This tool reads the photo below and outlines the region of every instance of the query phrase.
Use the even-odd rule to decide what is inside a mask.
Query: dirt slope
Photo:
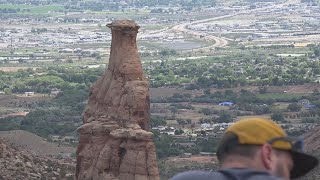
[[[24,151],[26,151],[34,155],[41,156],[55,156],[59,154],[60,153],[66,154],[70,154],[75,152],[75,148],[56,144],[55,143],[51,143],[40,137],[32,133],[26,131],[20,130],[15,130],[13,131],[0,131],[0,138],[2,138],[6,143],[7,144],[17,149]]]
[[[43,179],[62,179],[60,180],[68,179],[72,179],[74,170],[74,165],[69,164],[65,163],[61,163],[58,161],[52,159],[40,157],[36,157],[26,152],[21,152],[7,145],[0,138],[0,180],[17,180],[26,179],[30,180]]]
[[[304,135],[305,141],[305,147],[306,151],[312,151],[319,150],[320,148],[320,125],[318,125],[318,126],[310,130],[308,133]]]

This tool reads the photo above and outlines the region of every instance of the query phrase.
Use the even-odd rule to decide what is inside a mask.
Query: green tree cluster
[[[71,89],[65,91],[54,99],[52,102],[44,101],[37,103],[32,111],[24,117],[8,117],[3,119],[0,123],[0,130],[8,130],[19,129],[26,130],[33,133],[46,138],[51,134],[62,135],[66,135],[70,134],[75,135],[75,130],[81,122],[81,118],[80,116],[84,109],[86,103],[84,103],[88,96],[88,90]]]

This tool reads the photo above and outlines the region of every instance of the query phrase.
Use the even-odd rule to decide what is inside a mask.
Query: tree
[[[279,111],[276,112],[275,112],[271,115],[271,119],[275,121],[281,122],[285,121],[285,119],[283,113]]]
[[[170,109],[172,114],[176,114],[178,111],[179,110],[175,107],[171,107]]]
[[[289,104],[287,108],[289,111],[296,112],[300,111],[302,107],[300,104],[296,103],[292,103],[290,104]]]
[[[162,50],[158,53],[162,56],[168,56],[170,54],[169,50]]]
[[[220,111],[218,121],[219,123],[226,122],[226,123],[234,121],[233,120],[232,115],[230,114],[226,111],[222,111],[224,110]]]
[[[73,60],[72,59],[68,59],[67,62],[68,63],[73,63]]]
[[[24,63],[24,60],[21,58],[19,58],[18,62],[20,63]]]
[[[169,135],[165,134],[160,134],[160,133],[156,131],[152,131],[154,135],[153,138],[154,138],[154,142],[157,148],[156,147],[157,152],[157,156],[159,159],[164,158],[170,156],[175,156],[181,154],[180,150],[179,149],[174,147],[175,146],[171,146],[172,142],[174,142],[173,137]]]
[[[202,114],[209,116],[207,115],[212,115],[214,112],[209,108],[203,108],[199,111],[202,113],[204,113]]]
[[[33,26],[31,30],[32,33],[36,33],[37,31]]]
[[[211,93],[210,89],[206,89],[205,88],[204,93],[206,96],[211,95]]]
[[[174,134],[176,135],[180,135],[184,133],[185,132],[181,129],[176,129],[178,130],[175,130]]]
[[[185,120],[179,119],[177,121],[179,125],[186,125],[187,123]]]
[[[101,60],[102,57],[100,55],[96,56],[95,60],[96,59],[97,60]]]
[[[177,53],[177,51],[172,49],[171,51],[170,49],[170,55],[176,55]]]
[[[197,84],[202,87],[209,87],[211,82],[210,81],[208,78],[201,76],[197,79]]]
[[[30,54],[29,53],[29,58],[32,59],[36,56],[35,55],[34,53]]]
[[[12,93],[10,88],[5,88],[4,91],[4,93],[8,95]]]
[[[158,116],[151,116],[150,120],[151,124],[151,127],[163,126],[166,125],[166,121],[162,118]]]
[[[259,93],[262,94],[266,94],[267,92],[267,87],[265,86],[261,87],[259,87]]]
[[[320,56],[320,49],[319,48],[315,48],[317,49],[314,49],[314,54],[317,58],[318,57]]]

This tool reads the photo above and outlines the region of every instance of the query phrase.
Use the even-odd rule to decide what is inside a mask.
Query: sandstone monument
[[[89,100],[83,115],[83,125],[77,129],[80,134],[79,145],[77,151],[77,156],[76,179],[82,180],[159,180],[159,173],[157,165],[155,145],[152,141],[152,133],[148,132],[149,128],[149,113],[150,105],[148,80],[144,77],[142,67],[138,53],[136,42],[136,38],[139,27],[135,22],[127,20],[118,20],[106,25],[111,28],[112,34],[111,52],[109,63],[105,73],[96,82],[91,88],[89,96]]]

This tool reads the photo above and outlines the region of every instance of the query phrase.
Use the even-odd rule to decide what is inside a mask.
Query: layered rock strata
[[[136,44],[136,38],[139,27],[135,22],[126,20],[119,20],[107,25],[112,30],[112,35],[111,52],[108,67],[105,72],[95,83],[91,88],[89,96],[89,100],[83,115],[83,125],[77,130],[80,134],[80,139],[77,151],[77,158],[76,179],[82,180],[159,180],[159,174],[157,165],[155,145],[152,141],[152,134],[149,130],[149,111],[150,107],[148,82],[144,75]]]

